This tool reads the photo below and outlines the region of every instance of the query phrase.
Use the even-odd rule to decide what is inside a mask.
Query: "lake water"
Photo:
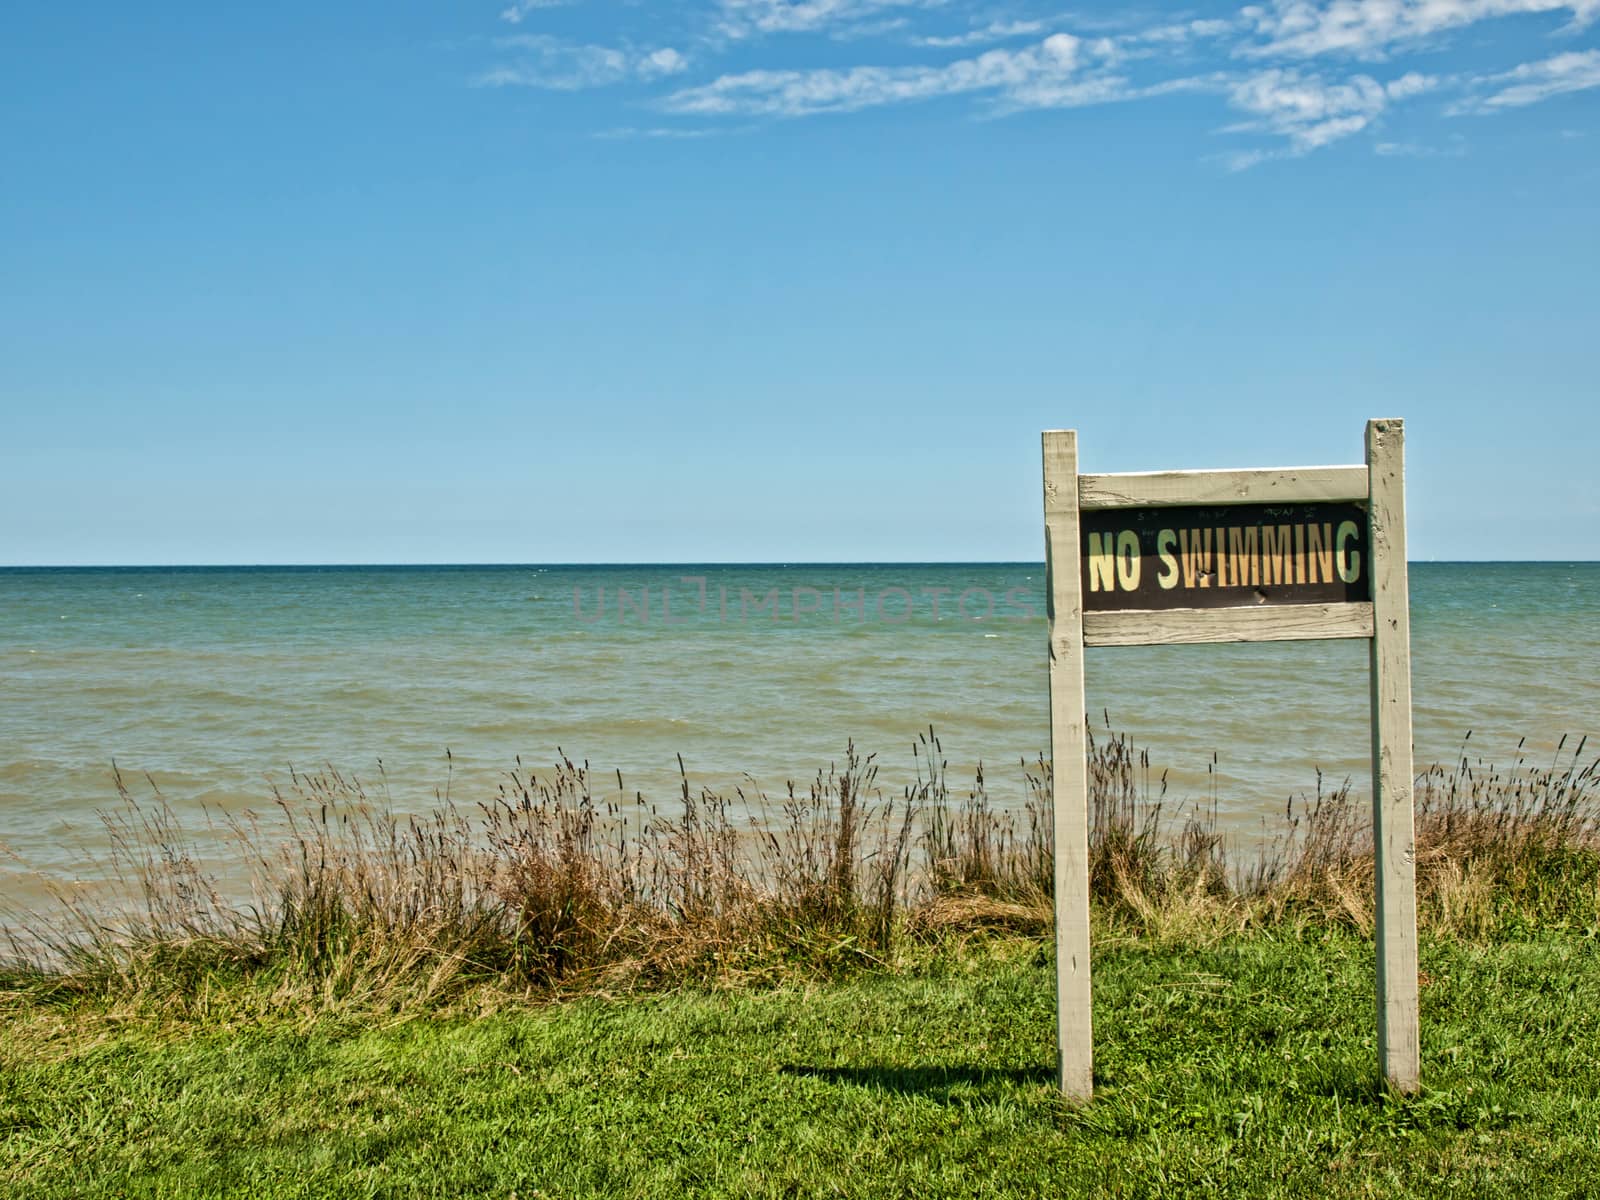
[[[70,879],[95,870],[95,812],[112,804],[111,762],[133,777],[148,772],[179,812],[264,807],[271,779],[325,764],[370,779],[381,760],[396,807],[425,810],[447,778],[456,800],[487,799],[516,756],[537,767],[563,750],[609,781],[665,798],[675,792],[680,753],[695,785],[780,788],[841,756],[848,738],[880,759],[880,782],[893,793],[913,775],[912,741],[932,724],[959,784],[983,761],[991,792],[1002,804],[1022,797],[1021,763],[1048,747],[1048,717],[1041,564],[0,569],[0,839],[15,856],[0,871],[8,899],[27,901],[43,875]],[[1226,828],[1243,838],[1323,773],[1368,786],[1366,643],[1334,642],[1090,650],[1088,705],[1149,750],[1174,799],[1215,800]],[[1469,729],[1473,755],[1508,763],[1520,737],[1546,758],[1560,737],[1600,733],[1600,564],[1421,564],[1411,566],[1417,764],[1454,760]]]

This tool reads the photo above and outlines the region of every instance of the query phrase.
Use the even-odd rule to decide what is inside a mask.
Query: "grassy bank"
[[[159,796],[132,794],[108,820],[126,893],[117,909],[67,905],[18,933],[0,981],[0,1191],[8,1195],[973,1195],[1594,1194],[1600,1184],[1600,802],[1581,745],[1548,765],[1459,763],[1427,769],[1417,782],[1424,1091],[1402,1100],[1378,1087],[1373,1043],[1370,840],[1348,788],[1320,788],[1288,805],[1278,841],[1235,863],[1204,812],[1173,811],[1140,755],[1119,738],[1102,738],[1093,754],[1097,1100],[1074,1110],[1054,1093],[1047,769],[1036,765],[1023,811],[994,813],[982,785],[951,789],[932,738],[920,745],[918,784],[886,798],[860,755],[777,798],[682,791],[672,806],[598,792],[585,769],[565,760],[540,777],[518,769],[495,799],[413,820],[391,817],[362,784],[331,773],[294,778],[274,820],[232,827],[258,879],[254,904],[230,903]]]
[[[218,1007],[215,1020],[133,1020],[98,1006],[12,1010],[0,1048],[0,1191],[11,1196],[325,1196],[1262,1195],[1594,1195],[1600,1175],[1600,950],[1593,932],[1487,944],[1423,938],[1423,1093],[1412,1100],[1386,1098],[1374,1085],[1370,944],[1350,932],[1239,933],[1202,948],[1107,937],[1096,960],[1098,1099],[1081,1111],[1064,1106],[1052,1087],[1053,997],[1043,941],[993,937],[922,953],[893,972],[865,972],[822,984],[668,992],[385,1020],[371,1016],[256,1019]]]

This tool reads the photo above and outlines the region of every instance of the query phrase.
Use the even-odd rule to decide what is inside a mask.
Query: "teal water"
[[[95,812],[113,802],[110,767],[151,775],[178,810],[260,807],[290,767],[333,766],[370,779],[381,759],[397,807],[425,809],[447,776],[455,799],[487,798],[516,755],[537,765],[563,751],[651,796],[675,792],[679,752],[695,784],[780,788],[840,756],[848,738],[878,755],[887,789],[911,778],[916,733],[934,725],[958,782],[983,761],[992,791],[1004,804],[1022,796],[1021,762],[1046,748],[1048,725],[1040,564],[762,566],[0,569],[0,841],[32,868],[62,879],[92,870]],[[1323,772],[1367,786],[1367,649],[1359,642],[1095,650],[1088,655],[1088,705],[1147,748],[1176,799],[1215,800],[1226,826],[1244,837]],[[1520,737],[1545,756],[1561,736],[1600,733],[1600,564],[1414,564],[1411,572],[1417,763],[1454,759],[1469,729],[1473,754],[1509,762]],[[37,885],[14,863],[0,866],[0,882],[15,892]]]

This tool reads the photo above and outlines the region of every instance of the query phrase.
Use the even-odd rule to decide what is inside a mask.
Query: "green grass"
[[[1095,961],[1097,1099],[1078,1110],[1053,1090],[1054,1004],[1048,942],[1039,939],[947,940],[910,951],[895,969],[803,984],[588,997],[550,1003],[392,1017],[336,1011],[261,1016],[221,994],[202,1019],[120,1008],[113,1001],[16,999],[0,1018],[0,1194],[7,1196],[789,1196],[1600,1195],[1600,937],[1589,927],[1495,941],[1423,937],[1423,1093],[1409,1100],[1388,1096],[1376,1085],[1371,942],[1348,929],[1282,925],[1186,946],[1106,933]]]

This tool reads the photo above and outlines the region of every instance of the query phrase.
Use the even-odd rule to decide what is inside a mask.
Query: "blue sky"
[[[1407,417],[1414,558],[1600,558],[1596,345],[1600,319],[1600,0],[1348,0],[1175,8],[869,0],[716,0],[672,5],[594,1],[142,6],[21,2],[7,6],[0,81],[0,563],[1029,559],[1040,557],[1038,431],[1078,427],[1085,470],[1358,462],[1366,417]]]

